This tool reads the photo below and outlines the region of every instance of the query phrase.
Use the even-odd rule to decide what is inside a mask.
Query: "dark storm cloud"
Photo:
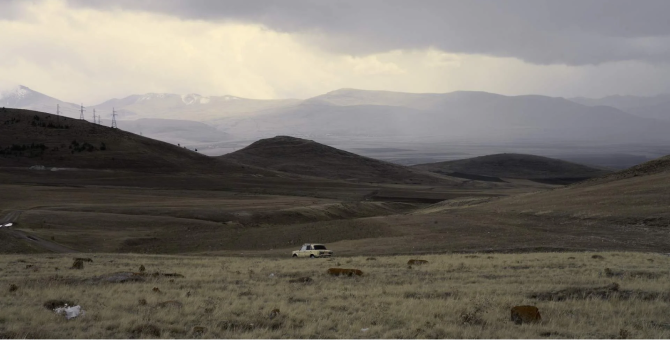
[[[489,1],[477,0],[457,1],[435,0],[343,0],[339,1],[301,0],[270,1],[266,0],[193,0],[187,1],[165,0],[124,0],[112,2],[105,0],[70,0],[71,5],[111,10],[115,9],[157,12],[188,19],[252,22],[262,24],[271,29],[284,32],[297,33],[326,49],[343,53],[362,54],[399,49],[418,49],[432,47],[455,53],[477,53],[506,57],[515,57],[535,64],[561,64],[580,65],[629,60],[664,63],[670,61],[670,21],[666,18],[670,10],[670,1],[663,0],[627,1],[614,0],[544,1]]]

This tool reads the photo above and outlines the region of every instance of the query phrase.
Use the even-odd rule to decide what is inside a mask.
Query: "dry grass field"
[[[560,253],[427,255],[419,257],[428,264],[408,266],[409,256],[337,257],[330,259],[250,258],[104,254],[91,254],[92,262],[84,262],[84,269],[70,269],[74,260],[69,255],[5,255],[0,258],[0,338],[322,338],[669,338],[670,334],[669,312],[670,292],[669,280],[670,256],[649,253],[601,252],[597,253]],[[517,305],[535,305],[542,315],[542,322],[518,325],[510,321],[510,308]],[[83,307],[85,315],[69,320],[44,307],[45,301],[66,300]],[[142,264],[148,275],[135,275],[139,282],[111,283],[102,279],[116,272],[137,272]],[[365,272],[362,277],[333,277],[326,274],[329,267],[356,268]],[[290,282],[300,277],[311,277],[311,282]],[[163,276],[170,273],[179,273],[184,277]]]

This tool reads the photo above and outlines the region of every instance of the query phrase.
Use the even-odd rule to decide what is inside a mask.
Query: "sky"
[[[97,104],[108,99],[147,93],[197,93],[203,95],[231,95],[256,99],[307,98],[341,88],[440,93],[462,90],[484,91],[508,95],[537,94],[567,97],[600,97],[610,95],[652,95],[670,92],[670,1],[567,0],[557,1],[470,0],[466,1],[432,0],[285,0],[281,1],[257,0],[117,0],[0,0],[0,90],[20,84],[65,101]]]

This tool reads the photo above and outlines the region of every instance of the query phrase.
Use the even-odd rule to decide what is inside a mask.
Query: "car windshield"
[[[314,245],[314,249],[317,250],[327,250],[325,246],[323,245]]]

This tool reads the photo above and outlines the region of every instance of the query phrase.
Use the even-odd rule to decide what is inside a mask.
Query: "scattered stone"
[[[302,277],[298,278],[289,280],[289,283],[308,283],[313,281],[314,280],[310,277]]]
[[[336,276],[345,275],[350,277],[355,275],[360,276],[364,275],[362,274],[364,273],[360,270],[356,269],[333,268],[329,268],[327,272],[331,275]]]
[[[130,332],[133,338],[138,338],[143,336],[146,337],[152,337],[156,338],[160,337],[161,333],[161,329],[156,326],[151,324],[145,324],[143,325],[139,325],[131,329]]]
[[[138,300],[138,304],[141,306],[143,306],[147,305],[147,300],[143,298],[142,298]]]
[[[73,306],[69,306],[65,305],[67,306],[57,308],[53,310],[58,314],[61,314],[65,316],[67,320],[69,320],[77,317],[80,315],[85,315],[85,311],[79,305]]]
[[[34,265],[27,265],[26,264],[25,269],[28,269],[34,267]]]
[[[18,286],[14,284],[10,284],[9,288],[9,292],[14,292],[18,290]]]
[[[603,256],[599,255],[595,254],[597,255],[592,255],[591,259],[592,258],[593,259],[603,260],[604,258]]]
[[[370,257],[366,258],[366,261],[374,261],[378,260],[374,257]]]
[[[193,335],[202,335],[207,332],[207,328],[200,326],[194,326],[192,330]]]
[[[511,309],[511,319],[514,323],[519,325],[525,323],[533,323],[541,321],[541,316],[539,311],[537,307],[533,306],[516,306]]]
[[[192,295],[190,291],[189,290],[186,294],[186,296],[187,298],[191,296]]]
[[[272,319],[276,317],[280,314],[280,310],[278,309],[274,309],[270,312],[269,317],[271,319]]]
[[[59,308],[76,305],[75,304],[75,303],[71,301],[67,300],[63,300],[53,299],[54,300],[49,300],[44,303],[43,306],[47,309],[52,310],[56,310],[54,309]]]
[[[94,261],[90,258],[76,258],[73,260],[77,261],[81,260],[83,262],[92,262]]]
[[[427,260],[423,260],[411,259],[406,263],[409,265],[419,265],[428,264],[428,262]]]
[[[73,264],[71,268],[72,269],[83,269],[84,267],[83,261],[84,263],[84,261],[80,259],[76,259]]]
[[[157,287],[153,287],[152,291],[156,293],[161,293],[160,289]]]
[[[181,302],[174,300],[170,300],[158,303],[157,303],[156,307],[161,308],[177,308],[179,309],[183,307],[183,305]]]
[[[141,273],[145,272],[146,269],[144,265],[140,265],[139,270],[140,274]]]

